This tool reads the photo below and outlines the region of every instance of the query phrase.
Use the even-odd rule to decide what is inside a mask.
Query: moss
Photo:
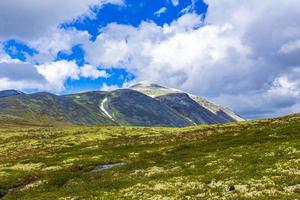
[[[3,199],[172,199],[296,199],[299,195],[300,174],[299,170],[300,156],[300,115],[295,115],[278,119],[245,122],[222,125],[207,125],[182,128],[111,127],[89,126],[65,126],[43,127],[18,124],[0,127],[0,192],[13,188]],[[127,164],[96,173],[90,173],[97,165],[122,162]],[[25,183],[21,188],[15,187]]]

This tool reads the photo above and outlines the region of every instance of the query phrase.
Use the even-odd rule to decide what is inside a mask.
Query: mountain
[[[70,99],[74,102],[83,106],[92,113],[101,113],[108,119],[119,125],[149,126],[174,126],[172,127],[181,126],[188,126],[192,124],[179,114],[167,106],[152,98],[148,96],[134,90],[126,89],[122,89],[109,92],[91,92],[79,94],[64,96]]]
[[[145,126],[181,127],[199,124],[212,124],[242,121],[243,119],[239,117],[230,110],[209,102],[202,98],[185,93],[179,90],[165,87],[152,83],[147,83],[143,82],[126,89],[121,89],[113,91],[94,91],[75,94],[63,95],[59,96],[50,93],[42,92],[30,94],[26,94],[15,90],[0,91],[0,119],[27,121],[34,123],[65,123],[76,124],[99,125]]]
[[[203,123],[206,124],[211,124],[232,122],[239,121],[244,121],[244,119],[239,116],[229,109],[213,103],[201,97],[189,94],[177,89],[164,87],[154,83],[146,82],[141,82],[130,87],[131,89],[136,90],[160,101],[171,107],[194,123],[199,124]]]
[[[19,95],[24,93],[21,92],[16,90],[3,90],[5,91],[0,91],[0,98],[2,98],[7,97]]]

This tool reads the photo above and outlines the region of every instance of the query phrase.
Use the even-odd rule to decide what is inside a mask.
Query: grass
[[[300,194],[300,115],[295,115],[277,119],[244,122],[221,125],[207,125],[184,128],[109,127],[93,126],[65,126],[60,124],[52,127],[42,127],[37,125],[5,123],[0,128],[0,191],[3,195],[3,199],[126,199],[298,199]],[[95,167],[104,164],[119,163],[120,161],[127,164],[96,173],[91,172]]]

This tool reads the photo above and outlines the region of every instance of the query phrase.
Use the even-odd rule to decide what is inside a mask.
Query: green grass
[[[58,125],[54,127],[41,127],[28,124],[16,124],[5,122],[0,128],[0,192],[11,188],[15,188],[2,199],[168,199],[295,199],[300,197],[300,115],[295,115],[278,119],[254,121],[222,125],[198,126],[183,128],[108,127],[92,126],[68,126]],[[97,165],[124,162],[126,165],[95,173],[91,172]]]

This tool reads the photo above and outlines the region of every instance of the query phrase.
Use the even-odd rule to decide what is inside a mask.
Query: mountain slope
[[[62,95],[61,96],[43,92],[38,93],[28,94],[13,90],[4,91],[0,92],[0,119],[9,119],[47,124],[51,122],[55,122],[77,124],[104,125],[144,126],[151,126],[178,127],[189,126],[199,124],[213,124],[240,121],[243,120],[229,110],[211,103],[200,97],[193,96],[176,89],[168,88],[155,84],[150,84],[140,83],[128,89],[123,89],[112,91],[94,91],[76,94]]]
[[[192,125],[192,123],[187,120],[183,117],[162,103],[139,92],[133,90],[125,89],[112,91],[107,97],[107,103],[104,105],[106,110],[109,112],[112,117],[118,124],[123,125],[153,126],[180,126],[178,127]]]
[[[197,124],[202,123],[206,124],[223,123],[239,121],[245,121],[243,119],[229,109],[223,107],[208,101],[201,97],[189,94],[177,89],[164,87],[157,84],[152,83],[148,82],[142,82],[129,87],[132,89],[143,93],[153,98],[155,98],[167,104],[172,108]]]
[[[115,124],[100,113],[94,115],[85,107],[69,98],[63,96],[59,96],[52,94],[42,92],[44,93],[27,94],[23,94],[15,96],[12,96],[0,99],[0,115],[3,117],[7,116],[11,116],[26,120],[33,121],[47,122],[58,121],[67,123],[82,124]]]
[[[177,112],[191,121],[192,123],[197,124],[210,124],[225,123],[229,121],[224,120],[213,113],[209,110],[203,107],[188,96],[187,94],[183,93],[172,93],[170,94],[156,97],[156,100],[157,99],[168,106],[173,109]]]

